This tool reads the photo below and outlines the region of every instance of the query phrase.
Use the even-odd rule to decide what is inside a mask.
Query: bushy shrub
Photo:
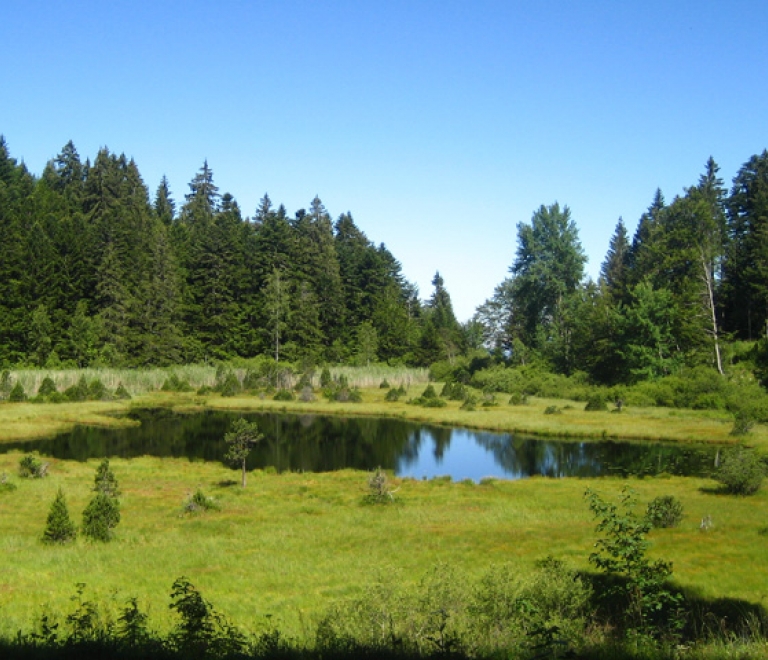
[[[66,389],[63,393],[67,400],[73,402],[79,402],[86,401],[88,397],[88,385],[84,374],[81,376],[77,383]]]
[[[289,390],[285,389],[279,389],[273,397],[274,400],[279,401],[292,401],[296,399],[294,393]]]
[[[114,394],[114,398],[120,400],[127,400],[132,398],[128,391],[120,381],[117,387]]]
[[[598,394],[592,394],[588,399],[584,409],[586,411],[607,411],[608,409],[607,403],[605,399],[602,395]]]
[[[544,410],[544,414],[548,415],[557,414],[562,414],[562,410],[556,406],[554,405],[550,405]]]
[[[192,514],[212,510],[217,510],[221,508],[216,501],[210,496],[206,496],[202,490],[199,488],[187,498],[184,503],[183,508],[184,513]]]
[[[242,389],[241,384],[234,372],[229,371],[217,385],[215,389],[219,391],[222,397],[233,397],[240,393]]]
[[[51,544],[63,544],[75,539],[76,535],[76,528],[74,524],[70,519],[65,497],[60,487],[49,511],[42,539],[44,543]]]
[[[389,389],[390,385],[387,379],[385,377],[381,382],[379,386],[380,389]]]
[[[165,380],[161,388],[162,391],[175,392],[190,392],[194,389],[186,379],[182,380],[174,373]]]
[[[437,394],[434,388],[434,386],[430,383],[425,389],[420,398],[425,400],[429,399],[433,399],[437,398]]]
[[[88,384],[87,399],[96,401],[105,400],[109,400],[111,397],[110,393],[100,379],[95,379]]]
[[[725,452],[721,460],[720,466],[714,476],[716,480],[723,484],[728,493],[740,495],[751,495],[758,491],[766,474],[766,463],[755,450],[739,447]]]
[[[54,393],[58,393],[55,383],[50,377],[45,377],[42,382],[37,392],[38,396],[48,396]]]
[[[509,400],[509,404],[517,406],[518,405],[527,405],[528,401],[528,395],[524,393],[518,392],[514,392],[511,396]]]
[[[466,399],[468,392],[466,386],[458,382],[449,382],[444,385],[440,396],[449,400],[462,401]]]
[[[97,492],[83,512],[82,534],[95,541],[108,542],[113,538],[113,530],[120,521],[119,501],[114,497],[104,492]]]
[[[326,388],[331,384],[332,380],[330,371],[328,367],[324,367],[321,372],[320,380],[320,384],[321,388]]]
[[[478,401],[477,396],[470,394],[466,398],[460,407],[461,410],[472,411],[476,410],[476,408]]]
[[[36,456],[31,454],[27,454],[20,459],[19,464],[19,476],[23,478],[42,478],[47,476],[47,472],[48,464],[43,462]]]
[[[22,402],[27,400],[27,396],[23,387],[18,380],[11,390],[8,396],[8,400],[12,402]]]
[[[655,497],[648,505],[646,512],[646,518],[653,528],[667,528],[676,527],[681,522],[683,515],[683,505],[676,497],[669,495]]]
[[[385,401],[398,401],[400,397],[406,395],[406,390],[401,384],[398,388],[394,388],[389,390],[385,396]]]

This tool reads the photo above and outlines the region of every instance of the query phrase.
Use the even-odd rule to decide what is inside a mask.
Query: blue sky
[[[372,242],[385,242],[426,299],[434,271],[441,271],[460,320],[468,319],[507,274],[517,249],[517,222],[528,222],[540,204],[569,205],[589,261],[587,273],[596,278],[619,215],[632,232],[658,186],[669,200],[697,181],[710,154],[715,158],[727,185],[748,157],[768,147],[768,3],[763,0],[697,1],[482,1],[178,1],[45,2],[4,0],[0,25],[5,56],[0,73],[0,127],[12,154],[37,175],[71,138],[83,158],[93,158],[101,146],[134,157],[152,195],[165,173],[178,205],[205,158],[221,191],[233,193],[246,215],[252,215],[265,191],[292,214],[318,194],[334,218],[348,210]]]

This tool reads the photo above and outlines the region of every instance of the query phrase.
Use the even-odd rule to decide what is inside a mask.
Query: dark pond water
[[[661,473],[690,476],[710,474],[717,449],[710,447],[611,442],[576,442],[426,425],[394,419],[350,418],[311,415],[222,413],[212,411],[191,415],[174,414],[164,410],[147,410],[132,413],[142,424],[134,428],[113,430],[83,426],[51,439],[0,445],[0,451],[19,449],[63,459],[78,460],[105,457],[133,457],[147,455],[166,457],[187,457],[191,460],[221,461],[226,449],[223,438],[234,420],[243,416],[255,421],[265,437],[248,458],[249,469],[273,466],[279,471],[325,472],[345,468],[372,470],[379,466],[394,471],[395,475],[419,478],[449,475],[455,480],[470,479],[477,481],[485,477],[514,479],[537,475],[551,476],[650,475]]]

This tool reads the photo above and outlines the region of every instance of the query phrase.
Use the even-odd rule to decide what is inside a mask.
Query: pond
[[[553,477],[617,475],[622,476],[666,473],[685,476],[706,475],[711,472],[717,451],[715,447],[604,441],[583,442],[536,438],[529,436],[426,425],[397,419],[285,414],[248,414],[211,411],[194,414],[176,414],[163,409],[135,411],[130,415],[142,423],[122,430],[83,426],[50,439],[0,445],[1,452],[17,449],[63,459],[84,461],[91,458],[140,456],[185,457],[191,460],[222,461],[227,448],[223,438],[234,420],[243,417],[256,422],[265,437],[248,457],[248,469],[273,467],[278,471],[324,472],[347,468],[370,470],[380,467],[391,470],[397,475],[418,478],[449,476],[454,480],[470,479],[478,481],[485,477],[516,479],[537,475]]]

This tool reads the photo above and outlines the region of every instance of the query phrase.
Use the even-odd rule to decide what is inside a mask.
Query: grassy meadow
[[[627,483],[637,492],[639,514],[654,497],[671,494],[681,500],[686,514],[680,527],[652,531],[650,556],[674,563],[674,583],[706,600],[727,599],[768,607],[768,489],[746,498],[720,494],[716,482],[701,478],[662,477],[639,479],[545,479],[454,483],[444,478],[427,481],[391,478],[397,501],[389,506],[366,505],[368,474],[349,470],[326,474],[251,472],[246,489],[239,487],[238,473],[220,464],[154,458],[111,459],[111,466],[120,483],[122,519],[110,544],[93,543],[79,537],[72,545],[51,547],[40,543],[48,511],[59,487],[65,493],[72,518],[79,526],[83,510],[91,497],[96,460],[85,463],[45,458],[50,464],[46,479],[23,479],[18,476],[19,451],[0,455],[0,474],[11,487],[0,487],[0,639],[11,639],[19,630],[30,631],[44,613],[60,617],[71,611],[76,585],[86,583],[84,598],[99,604],[99,612],[114,619],[132,596],[149,615],[150,626],[164,635],[174,623],[168,600],[173,580],[184,575],[235,624],[251,634],[273,628],[299,642],[311,641],[317,622],[334,604],[358,597],[379,580],[417,589],[421,579],[436,567],[457,573],[464,589],[472,589],[493,566],[508,565],[514,573],[525,577],[542,558],[550,555],[586,572],[597,535],[583,492],[589,487],[615,502]],[[99,379],[112,390],[121,382],[133,396],[130,400],[52,403],[0,402],[0,442],[47,436],[79,424],[118,426],[137,423],[122,416],[132,408],[165,407],[186,413],[206,409],[282,411],[346,415],[390,416],[437,424],[573,438],[612,438],[693,443],[746,443],[768,453],[768,428],[757,424],[747,436],[732,437],[733,417],[725,412],[625,406],[621,413],[584,411],[584,402],[531,397],[526,405],[511,405],[505,395],[496,395],[497,405],[463,411],[455,400],[438,409],[406,403],[421,394],[429,379],[425,371],[388,369],[336,370],[362,391],[362,402],[330,402],[318,395],[314,401],[277,401],[264,394],[220,395],[157,391],[172,373],[196,388],[216,382],[216,368],[193,366],[141,371],[98,370],[63,372],[30,371],[13,374],[31,394],[48,374],[62,390],[84,376]],[[215,499],[219,510],[185,514],[183,504],[197,488]],[[381,380],[408,389],[401,401],[387,402]],[[713,522],[709,529],[700,528],[705,517]],[[544,414],[554,406],[559,414]]]
[[[380,576],[414,585],[435,565],[447,565],[472,584],[496,564],[508,564],[522,575],[548,554],[585,570],[596,538],[595,525],[582,494],[590,487],[608,499],[617,500],[625,479],[535,479],[482,483],[391,479],[397,503],[386,506],[365,505],[367,474],[353,471],[322,474],[252,472],[245,490],[238,485],[236,472],[217,464],[145,457],[131,460],[112,459],[111,466],[120,483],[122,519],[111,544],[92,543],[79,537],[73,545],[50,547],[40,542],[48,510],[58,488],[65,492],[71,517],[78,523],[91,492],[96,464],[50,460],[49,478],[33,480],[15,476],[21,453],[0,454],[0,469],[17,488],[0,493],[0,542],[3,568],[0,580],[0,637],[13,636],[18,629],[29,630],[43,612],[69,612],[76,583],[87,583],[86,597],[114,615],[134,595],[149,613],[152,625],[163,631],[172,625],[168,596],[173,579],[185,574],[218,609],[246,630],[258,632],[258,626],[276,625],[283,633],[298,639],[310,634],[316,621],[335,602],[358,595]],[[708,598],[731,598],[768,605],[768,574],[765,570],[768,491],[746,499],[717,494],[713,481],[688,478],[629,479],[642,508],[656,495],[674,495],[685,505],[685,517],[679,528],[653,531],[651,555],[673,561],[675,582]],[[183,513],[183,503],[196,488],[215,498],[221,509],[197,514]],[[702,532],[700,521],[711,516],[712,528]]]

